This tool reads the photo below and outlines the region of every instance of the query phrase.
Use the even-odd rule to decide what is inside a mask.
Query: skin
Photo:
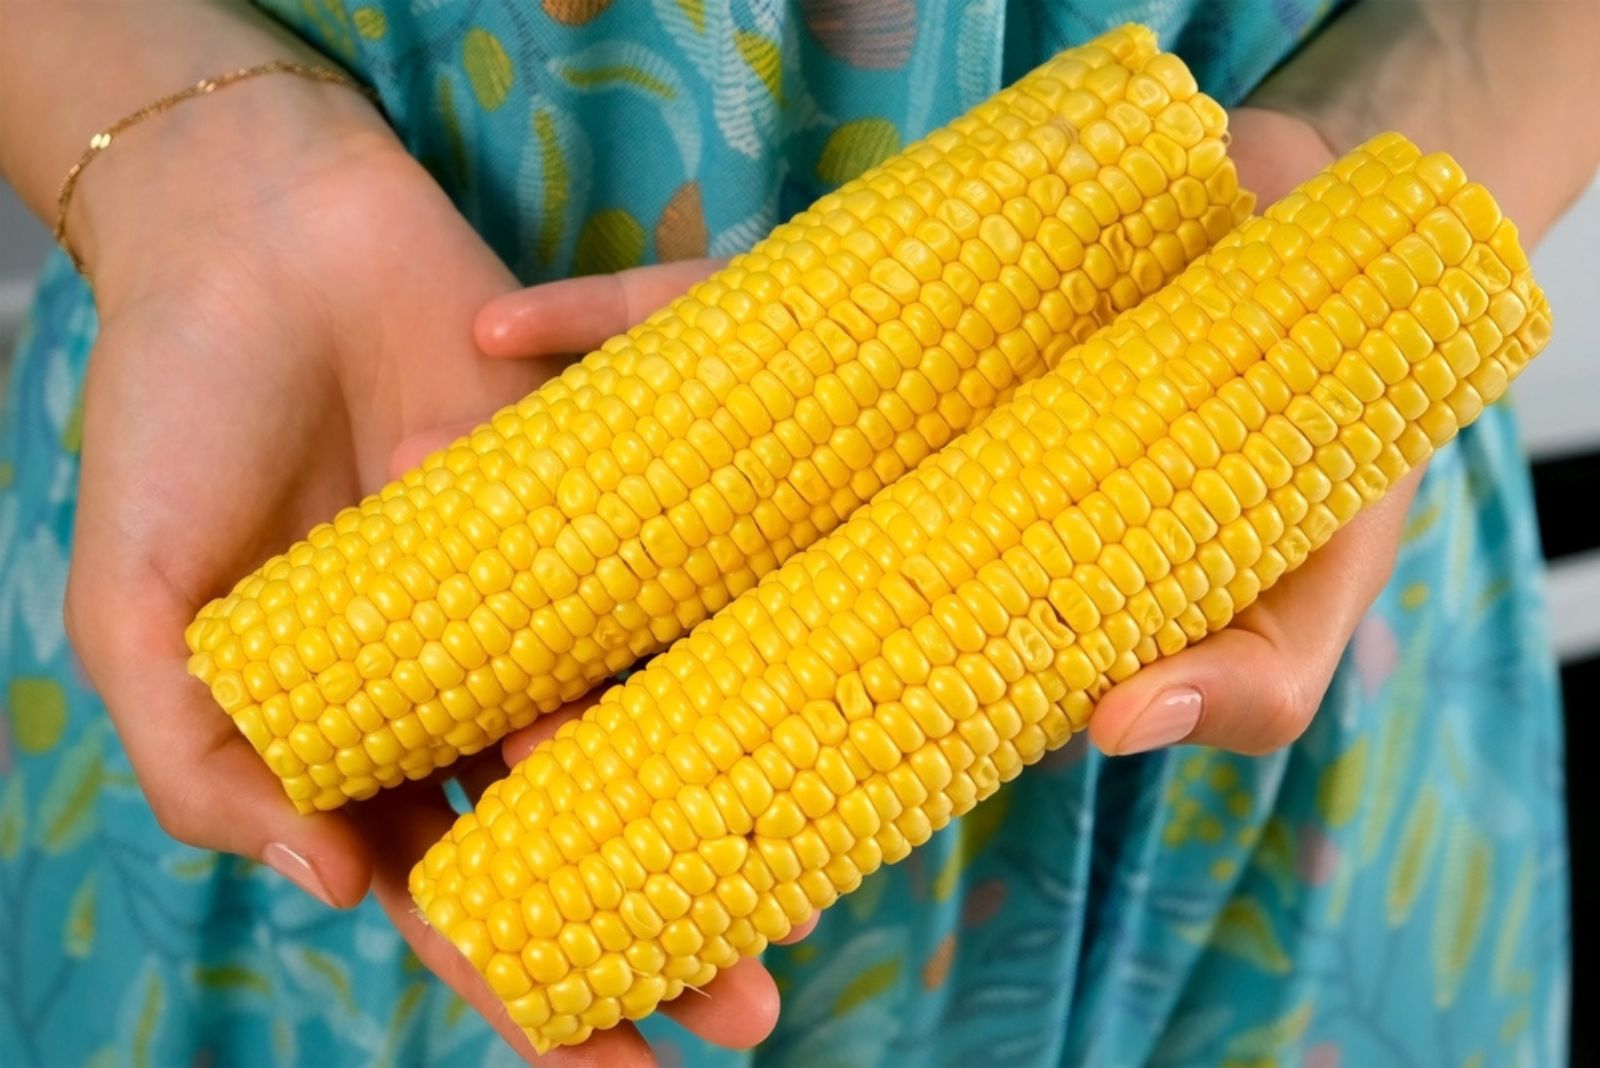
[[[404,885],[409,867],[452,820],[435,781],[411,784],[337,814],[298,817],[267,769],[186,672],[182,630],[198,607],[275,550],[452,434],[547,378],[565,357],[628,327],[712,269],[709,263],[670,265],[522,290],[358,94],[274,75],[186,104],[127,133],[85,173],[68,224],[94,284],[102,324],[88,374],[78,519],[65,613],[72,642],[107,706],[159,823],[181,841],[269,861],[328,904],[347,908],[373,892],[423,960],[462,993],[526,1059],[534,1054],[464,959],[413,916]],[[1587,181],[1600,159],[1600,124],[1580,122],[1576,108],[1600,92],[1584,42],[1600,39],[1600,3],[1560,0],[1497,6],[1482,0],[1369,0],[1342,17],[1233,115],[1233,150],[1244,182],[1268,202],[1364,136],[1395,125],[1428,147],[1447,146],[1498,195],[1531,243]],[[55,186],[90,134],[110,120],[203,75],[286,56],[327,63],[242,4],[204,0],[91,3],[80,0],[0,0],[0,170],[41,217],[53,222]],[[1150,702],[1175,692],[1198,692],[1200,717],[1183,739],[1256,754],[1291,743],[1314,715],[1343,647],[1390,572],[1414,479],[1357,520],[1220,635],[1144,671],[1103,699],[1090,732],[1106,752],[1124,752]],[[778,993],[760,963],[747,961],[664,1010],[710,1042],[748,1047],[777,1021]],[[652,1064],[638,1033],[626,1026],[538,1060],[557,1067]],[[569,709],[452,771],[479,789],[578,709]]]

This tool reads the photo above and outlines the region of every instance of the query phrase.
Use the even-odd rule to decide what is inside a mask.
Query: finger
[[[1311,170],[1333,160],[1338,156],[1316,127],[1304,118],[1269,108],[1244,106],[1233,110],[1229,117],[1229,158],[1234,161],[1240,186],[1256,195],[1258,210],[1291,192],[1294,187],[1312,176]],[[1284,161],[1295,161],[1296,166],[1286,166]]]
[[[1088,728],[1095,744],[1112,755],[1140,752],[1182,742],[1207,745],[1255,755],[1279,749],[1297,739],[1313,718],[1350,637],[1389,576],[1409,505],[1422,472],[1408,474],[1382,501],[1350,523],[1222,631],[1171,657],[1154,662],[1111,690],[1100,701]]]
[[[408,889],[409,872],[431,844],[446,835],[455,817],[437,790],[409,790],[401,788],[364,805],[355,818],[372,840],[383,844],[377,853],[372,889],[387,914],[422,962],[472,1006],[525,1062],[547,1068],[652,1068],[655,1062],[642,1038],[630,1023],[596,1034],[580,1046],[558,1048],[540,1056],[474,966],[440,933],[434,930],[419,915]]]
[[[475,807],[488,787],[506,776],[508,769],[497,751],[491,751],[481,753],[467,761],[457,769],[454,776],[459,782],[471,805]]]
[[[746,1049],[755,1046],[768,1036],[776,1024],[779,1010],[779,994],[771,975],[757,958],[743,958],[730,967],[722,970],[699,992],[689,988],[672,1001],[663,1004],[661,1011],[705,1041],[730,1049]]]
[[[782,945],[789,945],[800,941],[809,935],[816,927],[820,919],[820,913],[813,913],[808,919],[792,928],[788,935],[778,940],[775,944]]]
[[[159,582],[143,585],[95,584],[93,565],[73,570],[68,602],[74,642],[85,668],[105,702],[158,824],[172,837],[192,845],[260,860],[329,906],[350,907],[362,900],[370,881],[370,857],[348,820],[335,813],[299,814],[280,783],[199,682],[188,676],[182,634],[190,612],[174,603]],[[112,622],[100,606],[108,603],[138,606],[139,624],[131,628]]]
[[[552,712],[542,715],[529,726],[511,734],[502,741],[501,750],[504,762],[508,768],[513,767],[527,756],[537,745],[553,736],[562,725],[579,717],[596,703],[604,691],[603,687]]]
[[[493,300],[479,312],[473,329],[477,343],[483,354],[494,357],[536,357],[590,352],[616,333],[622,333],[720,267],[725,260],[698,259],[634,268],[610,275],[595,275],[558,281],[511,292]]]

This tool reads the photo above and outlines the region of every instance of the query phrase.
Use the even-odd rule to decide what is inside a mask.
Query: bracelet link
[[[67,172],[58,190],[54,238],[68,256],[76,270],[87,278],[85,266],[72,244],[66,230],[67,216],[73,194],[82,172],[93,159],[108,148],[117,135],[146,119],[162,113],[189,99],[208,95],[241,81],[269,74],[285,73],[327,84],[344,86],[376,100],[376,95],[349,75],[332,68],[286,59],[278,59],[202,79],[187,88],[160,98],[125,116],[91,137],[83,153]]]

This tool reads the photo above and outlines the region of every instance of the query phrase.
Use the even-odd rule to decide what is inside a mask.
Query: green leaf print
[[[1274,816],[1265,824],[1251,863],[1253,869],[1266,875],[1271,881],[1281,899],[1286,901],[1292,898],[1298,887],[1296,868],[1297,845],[1294,834],[1287,821],[1282,816]]]
[[[70,899],[63,928],[63,946],[66,957],[81,961],[89,956],[93,948],[96,925],[96,894],[95,873],[92,869]]]
[[[704,33],[706,26],[706,20],[704,0],[673,0],[677,7],[684,12],[697,32]]]
[[[642,261],[645,243],[645,231],[638,221],[626,210],[618,208],[597,212],[589,218],[579,236],[574,261],[574,270],[577,275],[608,274],[638,265]]]
[[[103,741],[101,730],[92,726],[62,757],[40,801],[39,817],[36,829],[41,847],[47,854],[60,855],[79,845],[96,826],[96,802],[103,780]]]
[[[204,990],[227,992],[245,992],[267,996],[273,991],[271,981],[263,972],[246,965],[220,964],[196,966],[194,973],[194,982]]]
[[[1311,1020],[1312,1010],[1310,1003],[1303,1003],[1284,1015],[1261,1025],[1238,1033],[1227,1044],[1224,1064],[1254,1064],[1273,1060],[1301,1041]]]
[[[900,134],[893,122],[884,118],[865,118],[841,125],[830,136],[823,149],[816,166],[818,178],[830,184],[841,184],[854,178],[897,151],[901,144]]]
[[[853,979],[840,994],[833,1007],[834,1015],[841,1016],[889,989],[894,985],[903,970],[904,957],[897,955],[871,966]]]
[[[272,1021],[272,1043],[277,1062],[281,1064],[293,1064],[297,1057],[297,1042],[295,1029],[289,1020],[279,1016]]]
[[[170,875],[183,881],[195,881],[207,878],[217,869],[219,854],[184,848],[168,854],[161,859],[161,867]]]
[[[78,455],[82,449],[84,406],[83,392],[79,391],[61,435],[61,448],[70,455]]]
[[[428,988],[427,982],[415,981],[406,987],[396,1002],[385,1036],[383,1052],[374,1063],[381,1068],[393,1064]]]
[[[553,261],[560,246],[570,192],[570,170],[557,133],[555,121],[550,110],[541,108],[533,115],[533,130],[540,149],[542,166],[541,171],[539,225],[536,243],[537,255],[542,263],[548,264]]]
[[[1465,819],[1457,820],[1447,845],[1436,910],[1433,938],[1433,955],[1435,978],[1435,1003],[1440,1009],[1451,1006],[1483,932],[1492,891],[1493,847],[1487,838]]]
[[[381,8],[373,6],[365,6],[353,10],[353,20],[356,28],[361,37],[370,40],[380,40],[387,32],[387,17]]]
[[[782,69],[780,48],[775,40],[762,34],[735,30],[734,37],[735,45],[741,57],[766,88],[776,102],[782,103]]]
[[[1430,785],[1421,796],[1409,815],[1399,843],[1387,893],[1386,911],[1389,927],[1397,928],[1406,922],[1432,870],[1432,860],[1437,841],[1436,830],[1438,810],[1437,790]]]
[[[1273,929],[1267,911],[1255,897],[1243,896],[1230,900],[1223,908],[1209,937],[1212,947],[1244,961],[1271,975],[1287,975],[1291,969],[1291,963]]]
[[[38,754],[51,750],[59,743],[66,724],[67,710],[65,694],[60,683],[50,678],[19,677],[12,680],[8,688],[7,698],[13,725],[13,735],[19,748],[25,753]]]
[[[1382,706],[1384,725],[1378,744],[1378,768],[1374,773],[1371,800],[1362,823],[1362,866],[1372,862],[1394,829],[1395,811],[1402,790],[1414,769],[1411,756],[1416,748],[1416,733],[1423,717],[1417,712],[1422,706],[1422,687],[1426,684],[1427,652],[1433,647],[1426,635],[1428,628],[1424,624],[1424,630],[1408,643],[1399,665],[1386,687],[1389,696]]]
[[[1536,870],[1536,863],[1531,855],[1521,864],[1510,902],[1500,920],[1493,967],[1494,990],[1502,994],[1526,994],[1531,986],[1532,977],[1528,969],[1516,969],[1516,959],[1522,944],[1523,933],[1533,898]]]
[[[350,978],[345,966],[340,960],[321,950],[302,946],[287,946],[280,949],[279,954],[285,969],[296,985],[309,994],[325,1001],[334,1002],[347,1011],[355,1010]]]
[[[664,127],[678,149],[683,177],[693,174],[701,164],[703,136],[697,95],[690,91],[676,65],[659,53],[636,43],[623,40],[603,40],[574,54],[552,58],[546,66],[553,76],[585,94],[623,92],[643,98],[659,111]]]
[[[1426,536],[1437,524],[1444,511],[1443,503],[1435,500],[1425,506],[1414,510],[1405,525],[1402,536],[1402,546],[1409,545]]]
[[[474,28],[466,32],[462,42],[462,63],[480,108],[487,112],[492,112],[504,104],[516,80],[513,64],[500,40],[492,33],[481,28]]]
[[[131,1061],[135,1068],[148,1068],[152,1063],[152,1049],[165,1011],[166,993],[164,985],[159,975],[152,969],[147,971],[142,988],[142,995],[129,1046]]]
[[[18,855],[24,840],[27,826],[26,795],[24,788],[24,769],[19,766],[14,768],[8,773],[3,794],[0,794],[0,860],[9,860]]]
[[[672,100],[678,96],[678,89],[672,82],[642,65],[627,63],[617,63],[610,65],[583,67],[571,64],[555,68],[574,87],[581,89],[590,89],[609,86],[628,86],[664,100]]]
[[[1364,735],[1324,769],[1319,784],[1317,799],[1318,810],[1327,827],[1335,829],[1348,824],[1358,811],[1362,797],[1362,786],[1365,779],[1369,741]]]

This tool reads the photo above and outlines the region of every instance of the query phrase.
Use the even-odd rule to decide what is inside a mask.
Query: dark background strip
[[[1600,841],[1600,787],[1593,772],[1591,756],[1600,744],[1600,649],[1583,650],[1561,666],[1566,722],[1566,777],[1572,881],[1572,958],[1573,966],[1571,1063],[1578,1066],[1600,1065],[1600,1023],[1592,1010],[1600,1004],[1600,921],[1591,910],[1600,899],[1600,870],[1595,847]],[[1545,556],[1557,566],[1551,582],[1560,582],[1560,561],[1600,548],[1600,522],[1595,521],[1596,496],[1600,491],[1600,451],[1541,460],[1532,467]],[[1600,613],[1600,604],[1585,609]]]

